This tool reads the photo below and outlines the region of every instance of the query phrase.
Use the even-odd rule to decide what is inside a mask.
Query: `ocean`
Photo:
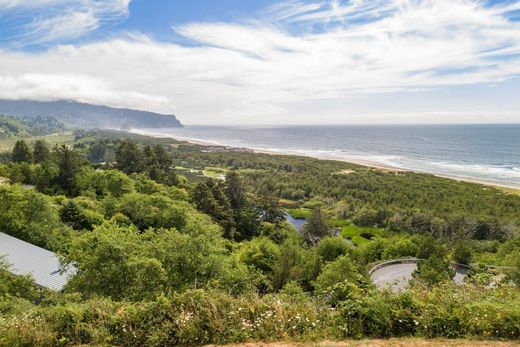
[[[188,126],[184,128],[142,129],[134,131],[145,134],[166,136],[180,139],[202,141],[218,145],[242,147],[279,153],[303,155],[326,159],[335,159],[382,166],[397,169],[410,170],[500,184],[520,188],[520,124],[499,125],[386,125],[362,126],[358,125],[324,126],[242,126],[238,127],[216,126]]]

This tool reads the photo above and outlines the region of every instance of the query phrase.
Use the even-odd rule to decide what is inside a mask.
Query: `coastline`
[[[370,168],[387,172],[411,172],[432,175],[437,177],[449,179],[457,181],[478,184],[485,186],[504,189],[504,191],[513,191],[509,193],[516,193],[520,194],[520,185],[510,184],[492,180],[480,179],[471,177],[447,174],[436,173],[415,169],[406,169],[367,160],[340,158],[334,158],[323,156],[315,156],[307,154],[296,153],[292,151],[283,151],[262,149],[251,147],[244,147],[225,145],[210,141],[186,138],[177,136],[171,136],[164,134],[155,134],[131,128],[128,132],[135,134],[157,138],[163,138],[172,139],[198,145],[210,147],[217,147],[229,150],[239,150],[272,155],[290,155],[314,158],[321,160],[329,160],[345,162]]]

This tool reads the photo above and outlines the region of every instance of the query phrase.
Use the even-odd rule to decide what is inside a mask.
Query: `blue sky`
[[[186,124],[412,123],[520,122],[520,0],[496,1],[464,0],[294,0],[281,1],[249,0],[0,0],[0,98],[47,100],[66,99],[177,114]]]

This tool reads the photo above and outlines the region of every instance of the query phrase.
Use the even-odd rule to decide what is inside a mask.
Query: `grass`
[[[343,226],[340,235],[345,238],[350,238],[356,246],[368,242],[374,238],[383,238],[388,237],[389,233],[387,230],[379,228],[371,227],[361,227],[350,224],[352,225]]]
[[[338,228],[352,225],[352,223],[350,220],[342,219],[332,219],[331,222],[331,226],[336,227]]]
[[[27,138],[23,139],[31,143],[37,140],[43,140],[52,145],[59,144],[63,144],[72,145],[74,142],[74,133],[61,133],[59,134],[54,134],[42,136],[34,136]],[[11,150],[14,145],[19,138],[17,137],[8,137],[10,138],[0,139],[0,152],[8,151]]]
[[[223,168],[217,167],[207,167],[203,170],[203,174],[204,176],[216,179],[223,179],[229,170]]]
[[[175,169],[179,171],[182,171],[200,176],[207,177],[215,179],[223,179],[223,178],[229,170],[223,168],[217,167],[206,167],[202,169],[200,168],[189,167],[177,165]]]
[[[292,208],[287,210],[290,215],[294,218],[297,219],[306,219],[310,217],[311,216],[311,212],[309,209],[305,208]]]
[[[506,193],[507,194],[520,195],[520,189],[505,187],[498,187],[496,188]]]

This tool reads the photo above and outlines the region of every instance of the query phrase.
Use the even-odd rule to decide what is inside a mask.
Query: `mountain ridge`
[[[175,115],[167,115],[148,111],[144,111],[126,108],[116,108],[108,106],[98,105],[78,102],[70,100],[48,101],[18,100],[12,100],[0,99],[0,114],[4,114],[19,118],[35,118],[39,116],[53,117],[73,127],[82,128],[118,129],[143,128],[182,127],[182,123],[177,119]]]

